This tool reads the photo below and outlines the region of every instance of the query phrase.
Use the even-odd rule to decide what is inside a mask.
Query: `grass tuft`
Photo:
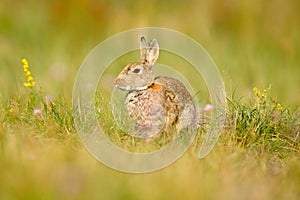
[[[270,96],[271,89],[266,89],[261,92],[255,87],[253,90],[253,94],[246,104],[240,99],[228,99],[228,105],[227,124],[226,131],[231,135],[231,139],[238,145],[245,149],[252,150],[258,152],[266,152],[271,154],[275,154],[282,158],[286,157],[292,153],[299,153],[299,146],[300,140],[299,136],[300,132],[299,119],[299,110],[292,110],[288,108],[283,108],[281,104],[274,98]]]

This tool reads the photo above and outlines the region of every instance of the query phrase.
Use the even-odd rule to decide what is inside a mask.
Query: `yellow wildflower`
[[[26,82],[22,84],[26,87],[33,87],[35,86],[35,82],[33,81],[34,79],[31,75],[31,73],[28,68],[29,68],[29,66],[28,61],[24,58],[22,59],[23,67],[24,74],[27,78],[27,82]]]
[[[280,110],[280,112],[283,108],[281,104],[279,103],[278,102],[276,106],[277,110]]]
[[[261,98],[266,98],[267,96],[267,91],[268,90],[264,89],[261,96],[263,97]]]
[[[53,110],[55,108],[56,104],[54,102],[50,102],[52,103],[49,103],[49,110]]]
[[[29,82],[33,80],[33,77],[32,76],[28,76],[27,81]]]
[[[13,113],[14,111],[13,107],[12,109],[11,107],[9,110],[10,113]]]
[[[254,95],[256,96],[260,96],[260,92],[257,87],[254,87],[253,90]]]
[[[23,65],[28,65],[28,61],[24,58],[22,60]]]

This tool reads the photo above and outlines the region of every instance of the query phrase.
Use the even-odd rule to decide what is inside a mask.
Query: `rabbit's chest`
[[[132,119],[138,124],[142,125],[146,124],[150,124],[157,123],[158,120],[168,124],[173,124],[176,120],[179,113],[178,106],[178,101],[176,95],[162,86],[158,84],[154,84],[146,90],[140,91],[134,91],[129,93],[126,98],[125,102],[125,106],[129,116]]]
[[[134,115],[132,114],[136,113],[136,115],[149,115],[156,112],[158,107],[163,107],[164,102],[164,98],[163,94],[156,89],[149,88],[149,89],[141,91],[134,91],[128,94],[126,99],[125,101],[125,105],[129,115]]]

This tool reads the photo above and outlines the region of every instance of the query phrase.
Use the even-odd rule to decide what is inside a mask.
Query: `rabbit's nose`
[[[119,80],[117,79],[114,80],[114,85],[116,86],[117,85]]]
[[[114,81],[114,83],[115,87],[120,88],[120,85],[122,85],[121,80],[120,78],[116,78]]]
[[[115,85],[116,84],[120,81],[120,78],[116,78],[114,81]]]

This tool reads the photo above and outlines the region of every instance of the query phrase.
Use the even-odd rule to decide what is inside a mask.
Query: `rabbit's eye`
[[[141,69],[137,68],[133,70],[133,73],[139,73],[141,71],[139,70]]]

